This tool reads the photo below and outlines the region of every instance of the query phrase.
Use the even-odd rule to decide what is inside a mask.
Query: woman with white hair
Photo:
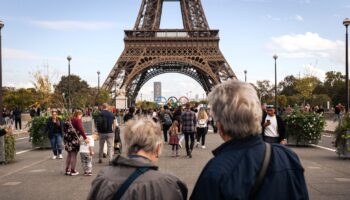
[[[151,119],[144,118],[136,120],[129,120],[124,129],[124,138],[127,151],[127,157],[119,155],[112,161],[112,165],[100,171],[96,178],[92,183],[92,187],[88,199],[91,200],[129,199],[160,200],[166,199],[169,200],[178,200],[187,199],[187,188],[185,184],[176,177],[169,174],[162,173],[158,171],[157,161],[161,153],[163,142],[161,129],[159,124],[157,124]]]
[[[308,194],[304,174],[304,170],[297,155],[286,146],[278,144],[265,144],[261,136],[261,127],[260,123],[262,115],[259,99],[255,90],[252,85],[239,81],[229,80],[215,87],[209,95],[209,103],[211,107],[214,119],[216,120],[219,134],[225,143],[213,151],[214,157],[207,164],[198,179],[190,199],[197,200],[246,199],[308,199]]]

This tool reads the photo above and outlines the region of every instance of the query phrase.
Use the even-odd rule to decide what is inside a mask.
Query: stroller
[[[118,125],[115,129],[115,133],[114,146],[114,152],[115,154],[119,154],[119,156],[122,152],[122,143],[120,135],[120,129]]]

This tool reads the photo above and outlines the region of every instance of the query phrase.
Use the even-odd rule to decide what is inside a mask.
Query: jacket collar
[[[240,139],[233,139],[226,142],[214,150],[212,152],[214,156],[218,156],[220,154],[230,150],[237,150],[249,148],[263,142],[261,135],[260,134],[255,136],[250,136]]]
[[[112,161],[113,166],[125,166],[138,168],[143,167],[147,167],[156,170],[158,170],[158,166],[157,166],[150,160],[142,156],[136,156],[126,157],[119,155]]]

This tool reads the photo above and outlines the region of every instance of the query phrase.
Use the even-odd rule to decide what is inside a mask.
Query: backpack
[[[100,133],[108,133],[109,129],[108,131],[108,125],[107,118],[100,113],[96,118],[95,121],[96,119],[96,123],[97,131]]]
[[[164,117],[163,115],[164,120],[164,124],[167,125],[171,125],[172,124],[172,120],[169,114],[168,113],[164,113]]]

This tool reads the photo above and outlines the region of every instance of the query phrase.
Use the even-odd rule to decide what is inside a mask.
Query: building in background
[[[156,101],[156,99],[160,96],[162,96],[161,83],[162,82],[154,82],[154,101]]]

